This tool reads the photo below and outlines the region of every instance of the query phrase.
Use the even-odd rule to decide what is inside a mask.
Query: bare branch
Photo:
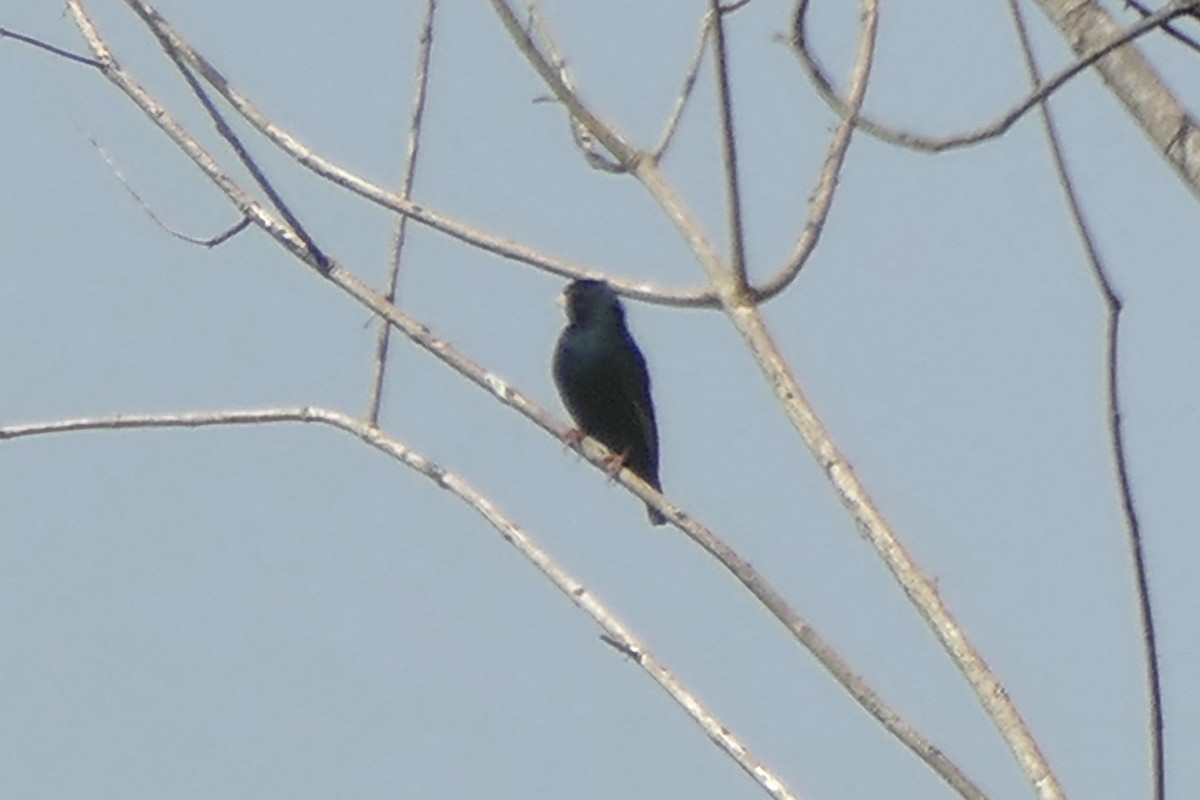
[[[736,762],[769,796],[778,800],[799,800],[780,778],[750,752],[746,745],[721,722],[653,653],[604,602],[563,567],[524,530],[499,510],[491,500],[454,472],[445,469],[373,425],[328,408],[306,407],[148,415],[123,415],[101,418],[85,418],[0,427],[0,440],[85,430],[115,430],[161,428],[187,428],[278,423],[319,423],[346,432],[425,477],[472,508],[579,609],[586,613],[603,630],[602,639],[626,654],[687,713],[711,741]]]
[[[0,26],[0,39],[7,38],[13,39],[58,56],[78,63],[100,69],[104,66],[100,61],[75,54],[71,52],[30,36],[24,35]]]
[[[1085,56],[1055,74],[993,122],[968,132],[942,137],[932,137],[897,129],[860,115],[856,124],[863,132],[897,146],[928,152],[940,152],[979,143],[1002,135],[1022,116],[1080,72],[1101,61],[1105,57],[1172,19],[1200,5],[1200,0],[1176,0],[1126,30],[1107,37],[1091,36],[1088,43],[1092,47]],[[817,91],[831,108],[844,118],[851,113],[847,103],[839,96],[810,50],[807,41],[805,19],[809,0],[798,0],[793,25],[792,48]],[[1062,15],[1077,14],[1080,3],[1071,3],[1071,11],[1063,6]],[[1186,115],[1180,111],[1181,126]],[[1039,0],[1045,7],[1050,0]],[[1187,124],[1193,126],[1188,117]]]
[[[156,11],[145,4],[131,3],[131,7],[147,24],[158,40],[164,52],[173,62],[195,96],[207,112],[217,131],[235,153],[239,160],[284,219],[291,230],[302,241],[313,257],[312,262],[317,271],[324,275],[328,273],[329,260],[275,188],[261,167],[251,155],[177,51],[169,38],[160,34],[153,23],[159,18]]]
[[[543,16],[538,9],[534,0],[526,0],[525,5],[528,19],[527,30],[536,34],[564,84],[574,92],[574,81],[563,56]],[[588,165],[597,170],[613,174],[620,174],[627,171],[626,166],[610,159],[597,149],[595,141],[585,126],[579,123],[568,112],[568,122],[574,143],[583,155]],[[535,102],[558,102],[552,97],[541,97]]]
[[[585,105],[577,93],[564,83],[555,68],[522,28],[516,14],[505,0],[491,0],[492,5],[516,46],[561,103],[568,108],[575,119],[644,185],[671,221],[708,274],[724,304],[728,298],[737,294],[734,282],[691,211],[663,176],[659,167],[648,155],[631,146],[611,124],[603,121]]]
[[[658,141],[648,156],[655,161],[661,161],[674,136],[682,117],[683,112],[692,93],[709,40],[709,31],[712,24],[713,16],[711,12],[706,12],[702,18],[696,48],[685,74],[681,89]]]
[[[413,98],[403,177],[401,183],[400,196],[409,200],[414,185],[416,165],[419,152],[422,124],[427,94],[429,67],[432,53],[434,16],[436,12],[436,0],[427,0],[421,26],[417,59],[416,87]],[[390,325],[380,324],[371,388],[368,400],[367,422],[376,425],[379,418],[391,331]],[[384,296],[388,303],[395,304],[403,251],[406,239],[408,217],[402,214],[398,216],[391,255],[388,283]]]
[[[722,145],[722,155],[724,168],[727,212],[730,243],[730,268],[739,293],[748,292],[747,266],[745,262],[745,238],[737,160],[736,138],[730,90],[729,63],[725,34],[724,18],[718,0],[710,0],[710,15],[715,19],[712,27],[715,53],[714,68],[720,118],[719,129]]]
[[[714,556],[757,597],[860,703],[950,783],[973,799],[985,796],[935,747],[904,723],[857,675],[816,632],[754,568],[704,526],[673,506],[627,468],[617,475],[617,480],[634,494],[668,516],[685,533]],[[113,61],[107,47],[83,10],[80,0],[68,0],[68,5],[86,41],[105,65],[103,74],[147,115],[247,217],[298,259],[315,267],[313,255],[290,229],[242,191],[164,109]],[[569,429],[494,373],[488,371],[370,289],[342,265],[331,261],[328,276],[330,282],[397,328],[414,342],[464,377],[562,441],[567,441]],[[580,452],[596,467],[606,471],[610,453],[589,437],[580,444]]]
[[[552,256],[509,239],[479,230],[404,198],[341,167],[312,151],[284,129],[273,122],[230,84],[222,74],[171,27],[161,14],[154,12],[152,27],[157,35],[166,37],[180,56],[249,123],[278,147],[315,174],[368,200],[481,250],[567,278],[604,278],[623,295],[646,301],[685,307],[716,307],[717,301],[712,291],[704,289],[674,290],[624,278],[592,267]],[[129,4],[150,7],[139,0],[125,0]]]
[[[314,268],[319,266],[313,253],[291,228],[245,192],[171,115],[161,104],[117,65],[105,43],[84,11],[80,0],[68,0],[68,7],[90,48],[105,65],[103,74],[137,106],[200,170],[238,210],[298,260]],[[445,340],[432,334],[428,328],[397,308],[337,261],[330,259],[328,277],[331,282],[364,307],[386,320],[419,346],[482,389],[559,439],[565,438],[570,429],[498,376],[488,371]],[[622,484],[648,496],[652,503],[662,503],[664,498],[626,469],[618,476]],[[603,468],[608,452],[589,438],[583,453],[594,465]]]
[[[1174,94],[1136,47],[1123,47],[1097,62],[1096,69],[1106,86],[1117,98],[1153,144],[1158,154],[1163,157],[1196,198],[1200,198],[1200,131],[1193,115]],[[1092,0],[1034,0],[1078,55],[1088,53],[1121,36],[1121,29],[1104,8]],[[1195,15],[1200,3],[1175,1],[1167,4],[1163,10],[1174,9]]]
[[[86,134],[89,141],[95,148],[118,180],[139,206],[160,228],[170,235],[189,243],[209,248],[218,246],[249,226],[250,220],[244,216],[231,227],[213,237],[201,238],[190,236],[168,225],[160,216],[140,195],[127,179],[112,158],[93,136]]]
[[[1174,25],[1170,23],[1163,23],[1162,28],[1169,36],[1195,52],[1200,53],[1200,44],[1188,35],[1184,33]],[[1153,12],[1146,6],[1136,0],[1124,0],[1126,6],[1131,7],[1144,18],[1149,16]]]
[[[599,142],[626,171],[642,155],[626,141],[613,126],[600,120],[580,99],[574,88],[565,81],[560,63],[556,63],[552,54],[545,54],[505,0],[492,0],[492,5],[513,41],[552,91],[554,98],[567,109],[571,119]]]
[[[719,294],[725,312],[741,334],[788,415],[828,475],[842,501],[882,557],[939,640],[976,692],[977,698],[998,727],[1044,800],[1062,797],[1062,791],[1022,718],[1000,683],[941,600],[931,582],[920,571],[855,476],[846,458],[838,451],[771,338],[754,301],[739,290],[690,212],[653,161],[629,150],[622,137],[588,109],[560,80],[545,58],[524,36],[513,12],[503,0],[491,0],[514,42],[546,83],[598,140],[635,159],[633,174],[652,195],[688,243]],[[875,0],[864,0],[862,37],[873,38],[879,13]],[[904,742],[920,753],[909,739]]]
[[[786,261],[776,274],[754,290],[756,301],[763,302],[780,293],[794,281],[817,245],[829,215],[841,172],[866,94],[874,55],[876,35],[861,35],[850,78],[849,103],[849,114],[840,122],[833,135],[815,188],[811,196],[808,219]]]
[[[1055,170],[1076,232],[1105,307],[1106,317],[1105,353],[1105,387],[1108,434],[1134,573],[1147,679],[1151,797],[1155,800],[1165,800],[1165,750],[1159,662],[1154,620],[1139,517],[1135,507],[1126,454],[1121,410],[1119,358],[1120,350],[1120,323],[1123,303],[1116,291],[1092,234],[1066,162],[1059,134],[1048,103],[1044,100],[1038,107]],[[1031,84],[1037,86],[1041,77],[1021,10],[1016,0],[1007,0]]]
[[[1060,800],[1065,795],[1029,728],[999,680],[953,616],[928,577],[923,574],[853,471],[848,459],[838,449],[773,340],[755,303],[725,303],[726,312],[750,349],[783,408],[831,482],[842,503],[881,558],[974,691],[979,702],[1004,737],[1020,766],[1042,800]],[[865,0],[859,52],[864,53],[861,38],[874,38],[879,9],[876,0]]]

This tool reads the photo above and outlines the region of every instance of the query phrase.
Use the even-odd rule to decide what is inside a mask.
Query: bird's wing
[[[629,356],[630,369],[621,370],[623,392],[634,409],[641,440],[645,443],[648,462],[656,471],[658,463],[658,439],[655,415],[650,388],[650,378],[644,357],[631,337],[626,336],[626,350]]]

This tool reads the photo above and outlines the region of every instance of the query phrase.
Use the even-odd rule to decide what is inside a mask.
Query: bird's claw
[[[616,477],[625,466],[628,457],[628,453],[623,453],[619,454],[611,453],[603,458],[603,467],[607,473],[610,481],[615,481]]]
[[[608,475],[610,480],[615,480],[617,476],[626,465],[629,454],[625,453],[610,453],[602,458],[602,467]],[[561,437],[568,448],[577,448],[588,435],[587,431],[577,427],[569,430]]]
[[[587,437],[587,433],[581,428],[572,428],[563,436],[563,440],[567,447],[575,448],[579,446],[583,439]]]

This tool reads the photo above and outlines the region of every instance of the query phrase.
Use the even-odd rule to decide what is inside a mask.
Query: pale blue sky
[[[8,798],[750,798],[763,796],[639,670],[597,639],[598,630],[463,504],[342,433],[296,426],[75,434],[0,443],[0,792]],[[766,310],[777,339],[854,468],[1007,687],[1072,797],[1144,797],[1146,779],[1144,694],[1130,573],[1102,415],[1103,308],[1070,226],[1035,116],[996,142],[934,157],[856,137],[824,240],[798,281]],[[86,139],[94,134],[158,211],[194,236],[215,235],[236,216],[179,153],[97,73],[0,40],[0,266],[0,424],[104,414],[314,404],[363,411],[376,332],[366,313],[254,231],[209,252],[167,237],[134,205]],[[677,531],[648,528],[641,504],[550,438],[403,339],[396,339],[383,423],[397,437],[478,486],[626,620],[750,747],[804,798],[949,798],[942,783],[872,722],[737,584]],[[843,511],[729,325],[718,314],[630,303],[629,316],[654,375],[666,492],[755,563],[884,696],[997,798],[1031,796],[998,734]],[[1058,95],[1054,105],[1094,230],[1127,305],[1123,356],[1129,457],[1158,601],[1172,796],[1200,793],[1197,606],[1200,552],[1190,507],[1200,469],[1198,206],[1098,81],[1087,74]],[[631,179],[592,172],[576,154],[559,109],[530,101],[545,92],[486,4],[441,4],[417,199],[457,218],[587,264],[683,288],[704,278],[673,229]],[[170,2],[159,7],[241,89],[310,147],[384,185],[399,181],[421,3]],[[751,273],[769,275],[794,242],[834,121],[774,34],[786,29],[789,4],[756,0],[730,22]],[[885,8],[868,108],[875,116],[935,134],[983,124],[1022,94],[1025,78],[1004,6],[914,0]],[[400,304],[420,321],[558,413],[547,363],[561,323],[557,279],[411,226]],[[640,146],[652,144],[676,94],[706,3],[558,2],[542,4],[586,98]],[[305,173],[255,139],[254,149],[323,247],[370,282],[383,276],[394,221],[384,212]],[[711,80],[706,70],[665,168],[717,241],[726,241]],[[121,3],[88,3],[123,64],[217,149],[208,125],[148,35]],[[82,43],[58,4],[7,0],[0,24],[82,53]],[[815,7],[811,37],[841,81],[856,37],[857,5]],[[1194,107],[1196,55],[1159,38],[1147,50]],[[1063,45],[1032,8],[1029,16],[1048,67],[1066,63]]]

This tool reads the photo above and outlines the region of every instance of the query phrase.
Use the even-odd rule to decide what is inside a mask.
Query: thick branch
[[[1171,166],[1195,196],[1200,199],[1200,134],[1195,120],[1137,48],[1127,45],[1097,61],[1096,68],[1106,86],[1114,93],[1160,154]],[[1037,4],[1062,34],[1074,52],[1081,55],[1095,52],[1122,35],[1122,30],[1099,3],[1076,0],[1036,0]],[[1164,21],[1200,7],[1200,0],[1175,1],[1142,21],[1147,22],[1161,16]]]

